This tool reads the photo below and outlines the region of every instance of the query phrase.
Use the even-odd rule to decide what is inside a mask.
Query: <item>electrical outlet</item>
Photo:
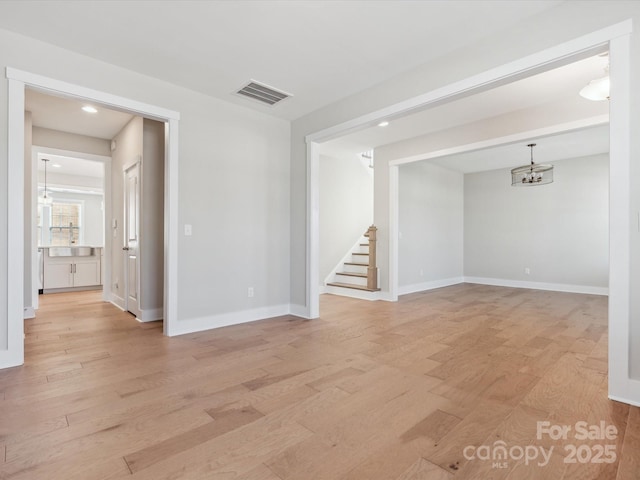
[[[250,298],[254,297],[254,289],[253,287],[249,287],[248,290],[248,298]]]
[[[525,267],[524,269],[524,273],[527,275],[528,275],[532,272],[530,272],[530,268],[529,267]]]
[[[187,236],[191,236],[192,234],[192,225],[190,224],[185,224],[184,227],[184,235]]]

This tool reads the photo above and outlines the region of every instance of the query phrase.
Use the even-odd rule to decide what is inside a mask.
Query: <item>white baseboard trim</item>
[[[27,307],[24,307],[24,311],[23,318],[26,319],[31,319],[36,317],[36,313],[34,308],[31,306]]]
[[[60,293],[87,291],[101,290],[103,288],[102,285],[95,285],[93,286],[79,287],[59,288],[47,289],[43,289],[43,294]]]
[[[302,305],[295,304],[291,304],[289,307],[289,314],[298,317],[306,319],[311,319],[309,315],[308,309],[306,306]]]
[[[124,312],[125,308],[125,299],[114,294],[112,294],[110,303],[111,303]]]
[[[640,407],[640,401],[632,400],[612,395],[608,395],[608,399],[627,404],[638,407]]]
[[[135,318],[142,323],[155,321],[162,320],[164,317],[163,307],[159,307],[161,308],[140,310],[140,315]]]
[[[445,287],[462,283],[465,281],[463,276],[431,281],[403,286],[398,286],[398,295],[403,295]]]
[[[534,282],[502,279],[478,277],[464,277],[464,282],[467,283],[517,288],[521,288],[562,292],[608,296],[608,287],[599,287],[579,285],[538,282]]]
[[[281,316],[290,314],[291,306],[288,304],[284,305],[280,305],[226,313],[208,316],[182,320],[182,319],[176,321],[174,326],[167,336],[173,336],[218,328]]]
[[[391,301],[390,297],[388,292],[384,292],[380,291],[376,292],[372,292],[355,289],[345,288],[328,285],[324,287],[324,294],[331,294],[364,300],[373,301],[383,300],[387,301]]]

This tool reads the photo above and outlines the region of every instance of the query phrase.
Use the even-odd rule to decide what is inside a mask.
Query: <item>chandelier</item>
[[[553,166],[551,165],[535,164],[533,160],[533,148],[537,145],[533,143],[527,145],[531,150],[531,158],[530,165],[527,165],[515,168],[511,170],[512,186],[530,186],[547,184],[553,182]]]

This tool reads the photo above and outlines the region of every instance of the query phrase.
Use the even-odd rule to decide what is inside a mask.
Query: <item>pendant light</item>
[[[531,149],[531,156],[530,165],[527,165],[515,168],[511,170],[512,182],[512,186],[531,186],[547,184],[553,182],[553,166],[551,165],[535,164],[533,160],[533,148],[537,145],[534,143],[526,145]]]
[[[52,198],[48,195],[47,186],[47,164],[49,161],[49,159],[41,159],[44,163],[44,191],[42,197],[39,197],[38,202],[42,205],[51,205],[52,201]]]

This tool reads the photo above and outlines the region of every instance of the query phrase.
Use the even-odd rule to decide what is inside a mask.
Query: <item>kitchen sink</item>
[[[69,247],[48,247],[48,253],[49,257],[87,257],[96,255],[96,250],[94,247],[74,246]]]

